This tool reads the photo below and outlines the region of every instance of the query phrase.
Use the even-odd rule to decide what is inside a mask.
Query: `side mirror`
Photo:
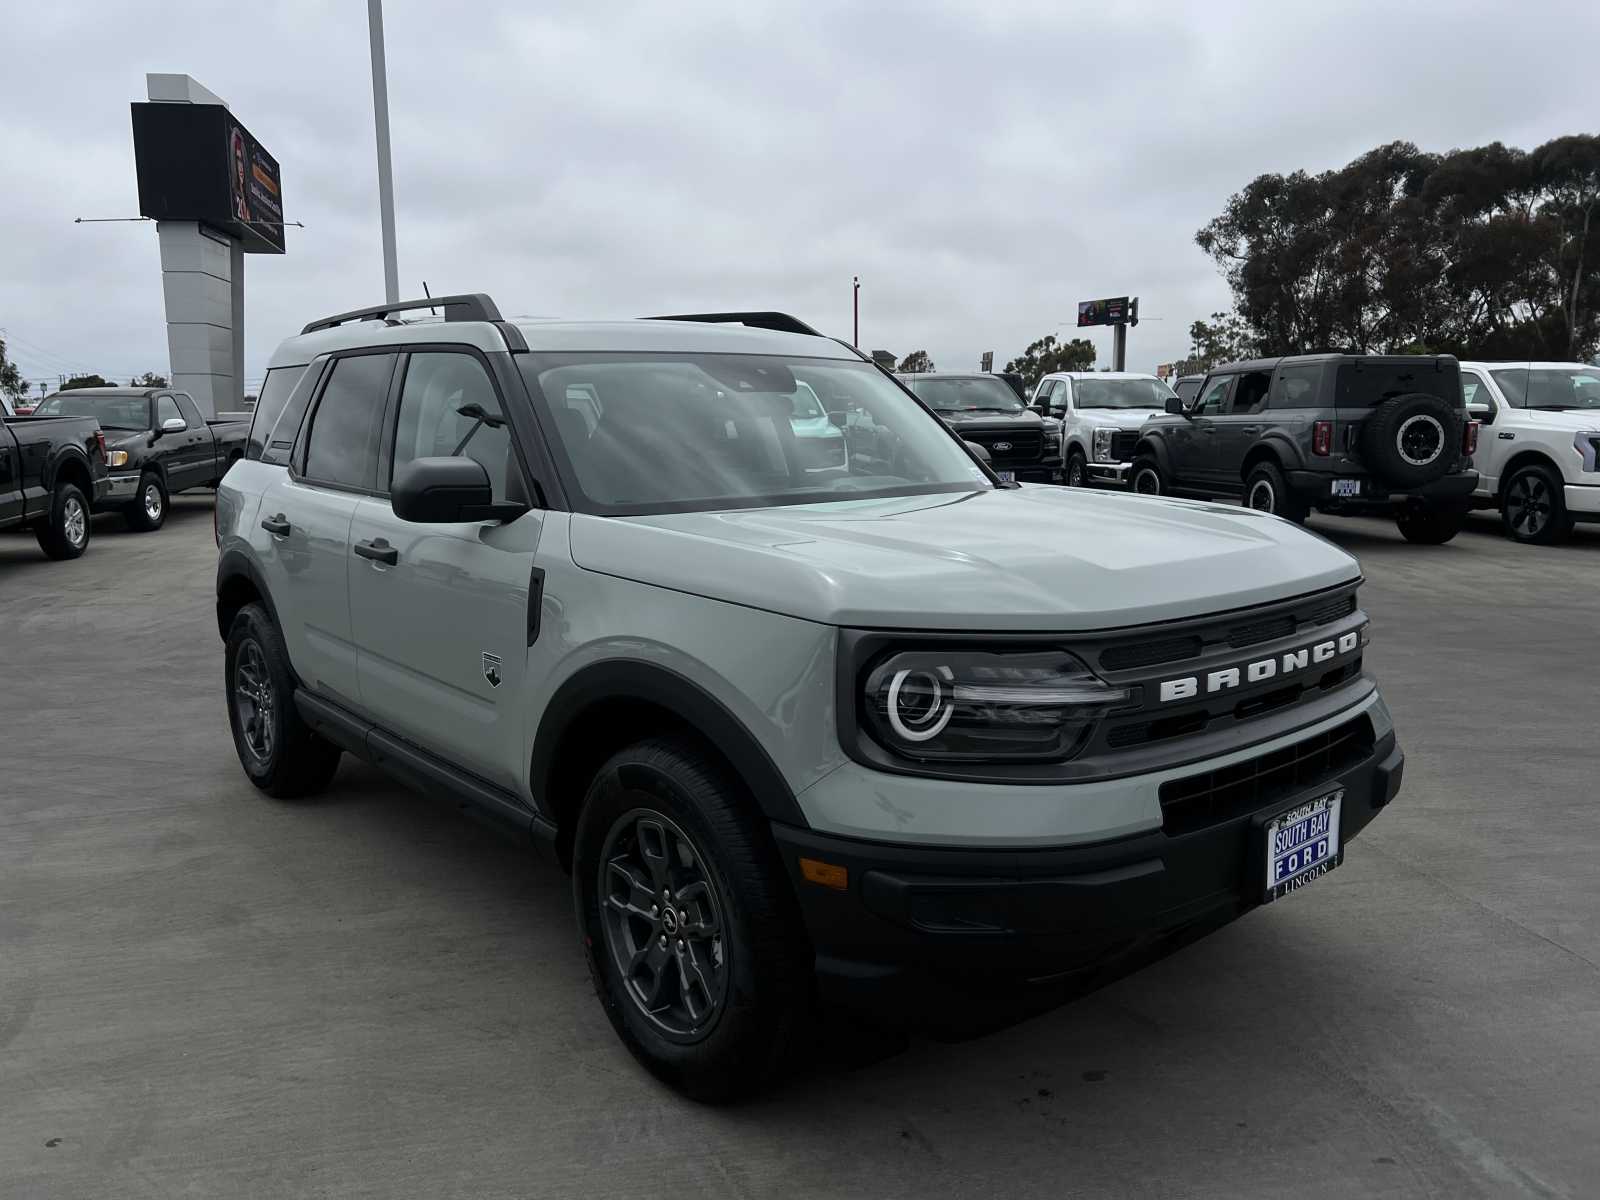
[[[179,433],[187,430],[187,422],[182,418],[169,418],[163,422],[157,432],[159,434]]]
[[[978,443],[965,440],[964,444],[970,453],[986,465],[992,464],[992,456],[986,447]]]
[[[828,411],[828,419],[833,426],[840,429],[847,428],[848,416],[847,412],[840,410]]]
[[[483,465],[468,457],[426,457],[411,461],[396,469],[391,487],[391,508],[403,520],[416,523],[450,523],[497,520],[510,521],[528,510],[521,504],[495,502],[488,474]]]
[[[1485,424],[1492,423],[1494,412],[1493,406],[1485,404],[1468,404],[1467,409],[1468,416]]]
[[[1030,407],[1037,413],[1042,416],[1050,416],[1050,406],[1047,402],[1041,401],[1036,401]]]
[[[1166,399],[1165,404],[1165,412],[1174,415],[1187,415],[1184,403],[1181,398],[1174,396]]]

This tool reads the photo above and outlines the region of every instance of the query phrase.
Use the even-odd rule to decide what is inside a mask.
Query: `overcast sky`
[[[401,295],[487,290],[508,314],[620,316],[713,308],[782,308],[833,334],[850,335],[851,275],[860,274],[863,347],[929,351],[942,369],[973,369],[986,348],[1001,362],[1074,318],[1077,300],[1136,293],[1147,320],[1130,333],[1129,369],[1144,370],[1186,352],[1188,323],[1228,304],[1227,291],[1192,234],[1258,173],[1334,167],[1385,141],[1407,138],[1432,151],[1499,140],[1522,147],[1600,126],[1600,5],[1590,0],[1376,3],[1072,4],[1019,0],[815,3],[566,0],[452,5],[389,0],[386,9]],[[73,225],[73,218],[138,215],[128,103],[145,98],[145,71],[189,73],[221,97],[282,165],[289,253],[247,258],[247,382],[258,382],[273,345],[312,317],[383,300],[366,16],[361,0],[235,5],[145,0],[0,0],[8,44],[0,84],[0,328],[29,378],[84,368],[118,379],[168,366],[155,227],[151,224]],[[1110,334],[1100,334],[1100,365],[1110,361]]]

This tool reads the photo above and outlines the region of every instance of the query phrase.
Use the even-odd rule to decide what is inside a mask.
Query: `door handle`
[[[391,566],[398,562],[398,551],[382,537],[369,541],[357,542],[354,546],[354,553],[361,557]]]
[[[1242,427],[1241,432],[1245,435],[1251,437],[1259,436],[1262,427],[1256,426],[1249,427]]]
[[[291,531],[291,525],[281,512],[273,516],[262,519],[260,523],[261,528],[274,535],[281,536],[287,536]]]

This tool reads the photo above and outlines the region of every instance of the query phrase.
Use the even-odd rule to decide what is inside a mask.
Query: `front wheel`
[[[1134,493],[1148,495],[1161,495],[1166,493],[1167,486],[1158,462],[1153,455],[1145,455],[1138,458],[1133,464],[1131,487]]]
[[[331,782],[339,763],[341,749],[321,738],[305,724],[294,705],[294,677],[280,631],[262,606],[251,603],[239,611],[230,629],[225,652],[225,687],[229,718],[238,758],[254,786],[277,798],[302,797],[320,792]]]
[[[1518,543],[1548,545],[1564,540],[1571,532],[1573,522],[1565,507],[1564,492],[1561,480],[1548,468],[1531,464],[1516,471],[1505,484],[1502,502],[1502,517],[1507,534]]]
[[[46,520],[35,528],[36,538],[43,552],[50,558],[58,561],[75,559],[84,553],[91,536],[90,505],[83,491],[73,483],[61,482],[56,488],[52,496],[50,509]]]
[[[1309,513],[1309,507],[1292,492],[1282,471],[1274,463],[1262,462],[1252,469],[1245,486],[1245,502],[1247,507],[1279,516],[1296,523],[1305,523]]]
[[[1438,545],[1446,543],[1453,539],[1465,525],[1469,507],[1465,505],[1430,505],[1419,504],[1402,507],[1396,514],[1397,527],[1405,540],[1414,544]]]
[[[1074,449],[1069,454],[1065,475],[1066,486],[1077,487],[1087,486],[1086,458],[1081,451]]]
[[[160,529],[167,516],[168,496],[164,483],[158,474],[148,473],[141,478],[135,500],[127,506],[125,512],[130,529],[141,532],[151,532]]]
[[[746,1094],[775,1079],[787,1065],[810,1006],[810,952],[784,869],[758,814],[726,771],[690,742],[662,737],[637,743],[613,756],[597,773],[586,797],[575,834],[573,875],[576,906],[591,977],[607,1016],[626,1047],[651,1073],[695,1099],[718,1102]]]

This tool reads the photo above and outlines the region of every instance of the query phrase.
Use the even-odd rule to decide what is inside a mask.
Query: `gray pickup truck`
[[[40,401],[34,415],[74,414],[94,417],[106,435],[110,475],[104,495],[96,502],[95,509],[121,511],[136,531],[154,531],[165,522],[170,495],[196,488],[215,487],[232,464],[242,457],[250,424],[249,420],[207,420],[189,394],[164,388],[99,387],[57,392]]]
[[[392,304],[314,321],[273,353],[247,454],[218,489],[217,629],[224,642],[225,706],[243,773],[267,795],[300,796],[328,787],[347,753],[538,842],[572,872],[578,941],[612,1028],[647,1068],[697,1098],[726,1099],[769,1080],[802,1049],[815,1005],[948,1030],[1045,1003],[1196,938],[1250,910],[1315,884],[1400,789],[1403,761],[1390,715],[1362,661],[1367,639],[1357,561],[1324,539],[1249,508],[998,481],[981,457],[889,372],[791,317],[769,311],[598,323],[505,321],[486,295]],[[821,471],[799,397],[865,413],[893,453],[852,453]],[[433,303],[444,320],[397,320]]]
[[[79,416],[58,417],[16,416],[7,402],[0,398],[0,529],[23,527],[32,528],[42,550],[53,559],[73,559],[85,552],[92,533],[90,516],[94,503],[105,495],[108,486],[105,441],[94,418]]]

